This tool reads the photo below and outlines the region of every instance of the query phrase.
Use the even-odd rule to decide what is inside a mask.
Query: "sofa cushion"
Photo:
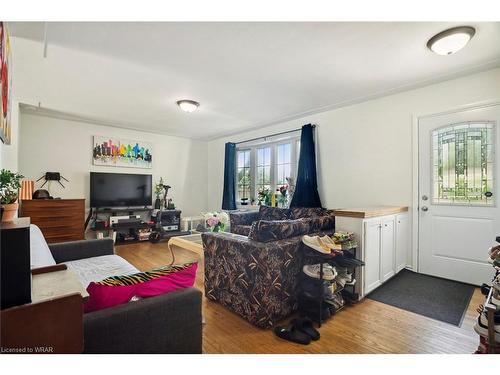
[[[244,236],[248,236],[250,232],[251,228],[251,225],[238,225],[231,227],[231,232],[235,234],[243,235]]]
[[[321,216],[325,210],[323,208],[317,207],[313,208],[307,207],[292,207],[294,208],[290,208],[290,218],[293,219],[306,218],[310,218],[316,216]]]
[[[68,268],[72,270],[77,276],[80,281],[85,288],[92,282],[96,282],[115,275],[125,275],[141,272],[120,256],[116,255],[107,255],[81,259],[73,261],[65,262]]]
[[[312,232],[330,229],[335,229],[335,218],[333,210],[327,210],[323,209],[318,216],[312,216],[308,219],[311,223],[311,230]]]
[[[310,233],[311,227],[311,222],[307,219],[298,219],[294,220],[280,220],[282,221],[275,220],[271,221],[263,220],[259,220],[253,223],[249,235],[248,234],[249,239],[261,242],[269,242],[302,235]]]
[[[84,306],[84,310],[86,313],[103,309],[129,302],[134,297],[151,297],[184,288],[193,287],[196,276],[197,262],[180,265],[176,265],[164,267],[159,269],[120,276],[113,276],[97,282],[91,282],[87,288],[89,297]]]
[[[30,227],[30,244],[31,268],[37,268],[51,266],[56,264],[51,252],[43,235],[41,231],[37,225],[31,224]]]
[[[263,205],[261,205],[259,209],[259,219],[262,220],[285,220],[290,219],[290,210],[288,209],[283,208],[271,207]]]

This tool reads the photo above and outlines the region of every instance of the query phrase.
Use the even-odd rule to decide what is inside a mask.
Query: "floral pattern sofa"
[[[257,327],[270,328],[294,312],[298,307],[297,296],[302,268],[306,251],[300,238],[305,234],[331,234],[334,230],[335,221],[332,211],[315,208],[296,208],[288,210],[262,206],[259,212],[230,213],[231,229],[234,233],[206,233],[202,235],[205,259],[205,296],[211,300],[216,301],[244,318]],[[243,229],[237,226],[250,226],[246,234],[242,236]]]

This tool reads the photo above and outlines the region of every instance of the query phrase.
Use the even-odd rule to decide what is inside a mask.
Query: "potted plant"
[[[0,170],[0,203],[3,210],[2,221],[12,221],[18,209],[19,205],[17,202],[18,196],[18,192],[21,185],[20,180],[25,177],[20,174],[15,173],[5,169]]]
[[[156,196],[155,205],[155,209],[160,209],[161,207],[162,194],[164,193],[164,187],[163,180],[162,176],[157,184],[155,184],[155,186],[154,191]]]

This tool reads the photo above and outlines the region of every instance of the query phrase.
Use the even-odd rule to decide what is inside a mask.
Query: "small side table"
[[[29,353],[34,354],[61,353],[81,353],[83,349],[83,300],[89,296],[74,273],[63,264],[32,270],[32,303],[12,307],[1,311],[1,352],[6,353]]]

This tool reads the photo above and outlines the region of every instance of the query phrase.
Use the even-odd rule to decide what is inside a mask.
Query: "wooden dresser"
[[[36,224],[41,230],[47,242],[50,243],[64,242],[84,239],[85,199],[50,199],[46,200],[21,200],[20,217],[31,217],[31,223]]]

